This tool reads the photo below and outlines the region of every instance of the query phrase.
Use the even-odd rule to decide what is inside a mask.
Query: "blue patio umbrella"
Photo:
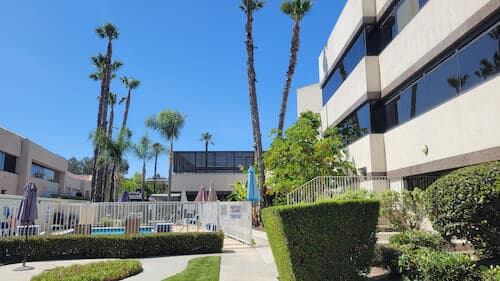
[[[28,239],[29,225],[33,225],[38,217],[37,202],[37,187],[35,183],[31,182],[24,186],[24,192],[23,197],[21,200],[20,205],[17,216],[17,220],[21,222],[24,227],[25,239],[25,245],[27,248]],[[34,267],[26,266],[26,249],[24,252],[23,263],[21,267],[15,269],[13,270],[20,271],[29,270],[34,269]]]
[[[122,194],[122,195],[118,200],[118,202],[129,202],[130,200],[129,201],[129,196],[127,190],[125,190]]]
[[[252,166],[250,166],[248,171],[247,188],[247,201],[249,201],[253,203],[258,203],[260,199],[260,196],[258,186],[256,182],[255,174],[254,170]]]

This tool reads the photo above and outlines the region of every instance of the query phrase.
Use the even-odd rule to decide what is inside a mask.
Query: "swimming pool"
[[[92,235],[121,235],[125,234],[125,227],[94,227],[96,228],[92,228]],[[142,234],[152,234],[153,232],[153,227],[151,226],[141,226],[139,229],[139,233]],[[71,230],[66,234],[73,234],[75,230]]]

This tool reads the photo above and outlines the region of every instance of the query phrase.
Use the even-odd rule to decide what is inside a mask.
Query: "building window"
[[[53,170],[34,163],[32,163],[31,170],[31,177],[37,178],[48,181],[53,182],[58,182],[59,177],[59,173]]]
[[[442,60],[418,77],[416,81],[410,83],[410,85],[405,87],[386,103],[385,108],[386,129],[392,128],[428,111],[479,84],[496,76],[500,71],[500,25],[497,23],[496,25],[480,35],[469,43],[464,43],[461,47],[450,50],[451,55]]]
[[[371,122],[370,105],[371,104],[367,103],[352,113],[346,118],[342,121],[341,121],[337,127],[344,146],[347,146],[352,143],[366,135],[371,133]]]
[[[380,52],[392,41],[394,37],[402,31],[407,24],[411,21],[427,2],[427,0],[397,0],[389,10],[386,16],[381,20],[380,25]]]
[[[16,157],[6,153],[0,151],[0,171],[10,172],[11,173],[15,173],[16,169]]]

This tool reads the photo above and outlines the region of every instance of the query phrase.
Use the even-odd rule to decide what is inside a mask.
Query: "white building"
[[[345,142],[351,159],[361,174],[410,178],[419,175],[437,175],[445,171],[474,164],[500,159],[500,23],[500,0],[348,0],[318,60],[319,72],[319,83],[299,89],[297,95],[298,113],[308,110],[321,114],[323,131],[331,127],[356,132],[355,138]]]

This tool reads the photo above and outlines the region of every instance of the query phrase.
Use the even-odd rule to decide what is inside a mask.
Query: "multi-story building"
[[[344,139],[349,158],[353,161],[361,174],[410,179],[414,176],[435,175],[464,166],[500,159],[500,66],[500,0],[348,0],[319,58],[319,83],[298,89],[298,113],[308,110],[321,114],[323,131],[331,127],[338,127],[341,133],[350,132],[351,137]]]
[[[26,183],[31,181],[37,184],[38,188],[37,195],[41,197],[49,197],[53,195],[69,195],[90,198],[91,184],[91,180],[90,176],[75,175],[67,171],[68,164],[66,159],[47,150],[28,139],[0,127],[0,189],[2,194],[22,195],[24,191],[23,188]]]
[[[237,182],[246,183],[246,175],[241,170],[242,167],[247,168],[253,164],[254,160],[254,151],[210,151],[207,153],[204,151],[178,151],[174,153],[174,161],[172,181],[172,192],[177,193],[186,192],[188,200],[193,201],[202,184],[207,190],[212,184],[216,191],[219,199],[224,200],[227,195],[234,189],[234,184]]]

